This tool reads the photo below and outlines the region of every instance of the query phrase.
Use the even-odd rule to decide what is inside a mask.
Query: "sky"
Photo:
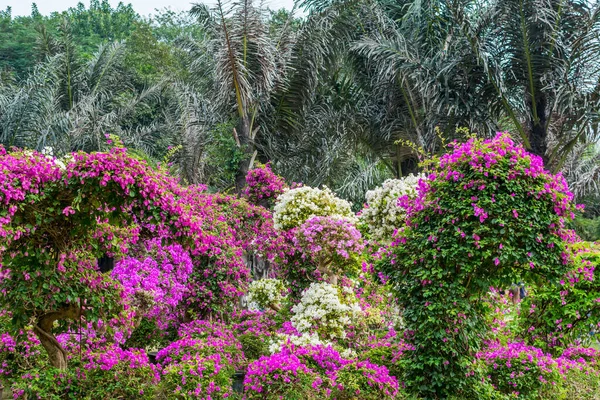
[[[131,3],[133,7],[140,15],[147,16],[154,13],[156,8],[161,9],[168,7],[175,11],[184,10],[188,10],[193,2],[200,3],[204,0],[123,0],[124,4]],[[63,11],[71,7],[75,7],[79,2],[83,2],[87,7],[89,4],[89,0],[37,0],[36,3],[41,14],[46,15],[54,11]],[[0,9],[3,10],[9,5],[12,9],[12,15],[29,15],[31,11],[31,6],[32,2],[28,0],[0,0]],[[291,9],[293,5],[294,0],[266,0],[265,5],[273,9],[277,9],[284,8]],[[109,2],[114,8],[119,2],[119,0],[109,0]],[[209,4],[214,3],[214,0],[204,1]]]

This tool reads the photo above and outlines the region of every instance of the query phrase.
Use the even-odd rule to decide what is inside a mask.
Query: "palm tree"
[[[541,2],[532,0],[497,0],[478,4],[474,13],[463,4],[455,3],[451,10],[454,22],[470,45],[478,63],[484,67],[487,77],[486,81],[494,88],[495,95],[486,101],[490,108],[496,111],[496,119],[506,118],[518,133],[526,147],[532,152],[542,157],[549,168],[559,170],[572,149],[579,143],[598,141],[598,112],[600,105],[600,8],[598,3],[576,0],[553,0]]]
[[[106,142],[105,134],[119,135],[127,145],[141,149],[151,154],[156,140],[155,123],[141,124],[137,115],[152,105],[161,94],[164,83],[159,83],[140,92],[136,92],[124,64],[125,46],[120,42],[102,45],[89,61],[85,61],[78,57],[72,38],[68,21],[64,20],[60,26],[58,39],[50,37],[41,29],[39,49],[45,60],[37,66],[34,73],[23,83],[8,82],[0,83],[0,141],[3,145],[41,149],[47,146],[53,147],[56,155],[76,150],[92,151],[102,149]]]
[[[370,95],[370,113],[375,117],[372,126],[381,146],[388,154],[387,159],[396,164],[397,175],[402,168],[403,159],[411,157],[406,148],[394,144],[398,139],[410,141],[431,151],[437,146],[436,127],[441,127],[446,136],[451,136],[456,128],[464,126],[483,135],[489,135],[500,129],[514,129],[529,150],[543,157],[549,167],[559,170],[571,149],[578,143],[597,140],[600,79],[599,5],[579,0],[538,2],[531,0],[499,0],[488,2],[466,0],[447,2],[435,0],[425,1],[408,0],[392,3],[383,1],[378,4],[383,15],[382,24],[352,42],[351,51],[361,62],[356,70],[367,82],[365,89]],[[308,3],[320,10],[337,7],[352,7],[355,1],[333,2],[315,0]]]
[[[235,179],[235,189],[239,192],[245,184],[245,176],[257,156],[261,133],[267,130],[267,115],[272,112],[271,99],[274,92],[285,82],[287,63],[290,57],[289,46],[293,39],[291,24],[287,23],[275,30],[270,29],[267,10],[261,5],[257,6],[250,0],[226,4],[219,0],[213,9],[201,4],[195,4],[190,13],[203,25],[206,36],[201,40],[184,39],[179,41],[190,57],[189,68],[195,78],[191,84],[204,94],[217,116],[214,120],[223,123],[234,121],[233,136],[237,145],[243,154],[239,161]],[[294,17],[290,12],[289,21]]]

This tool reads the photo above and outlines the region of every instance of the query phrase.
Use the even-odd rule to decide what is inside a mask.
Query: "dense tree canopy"
[[[9,7],[0,16],[0,142],[40,149],[49,144],[59,153],[75,150],[98,150],[104,133],[119,135],[129,148],[134,148],[156,162],[168,157],[184,183],[207,183],[212,189],[241,189],[246,171],[257,161],[272,161],[272,168],[291,180],[329,186],[358,206],[365,192],[387,179],[416,172],[420,152],[437,153],[445,140],[455,138],[455,129],[465,127],[487,138],[498,130],[511,129],[528,150],[542,157],[550,170],[563,171],[578,198],[591,204],[600,177],[596,143],[598,139],[600,25],[598,4],[576,0],[539,3],[532,1],[455,2],[425,1],[337,1],[309,0],[297,3],[293,10],[272,11],[255,2],[190,6],[190,12],[159,11],[151,17],[141,16],[129,5],[110,6],[109,2],[95,0],[60,13],[42,16],[33,4],[31,16],[13,16]],[[301,18],[296,11],[301,8],[305,11]]]

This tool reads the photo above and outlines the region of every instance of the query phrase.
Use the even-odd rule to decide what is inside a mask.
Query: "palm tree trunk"
[[[237,135],[238,143],[243,153],[243,157],[240,159],[236,173],[235,180],[235,187],[236,193],[241,194],[242,191],[246,183],[246,176],[248,172],[254,151],[254,146],[251,140],[251,126],[249,117],[246,115],[241,118],[236,129]]]
[[[532,117],[530,123],[529,137],[530,147],[529,151],[532,153],[541,157],[546,168],[549,168],[548,163],[549,159],[547,155],[548,135],[546,124],[547,120],[546,111],[546,99],[544,95],[538,94],[536,101],[537,120]],[[533,108],[532,102],[530,101],[531,108]]]

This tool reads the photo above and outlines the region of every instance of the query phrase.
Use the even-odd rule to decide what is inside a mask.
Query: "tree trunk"
[[[547,132],[546,125],[547,121],[546,110],[546,100],[544,95],[538,93],[538,97],[536,99],[536,110],[538,118],[537,122],[533,116],[532,100],[529,101],[532,117],[530,123],[529,137],[530,147],[529,151],[532,153],[541,157],[546,168],[549,168],[548,163],[549,160],[547,156]]]
[[[401,177],[404,177],[409,175],[410,174],[414,174],[418,173],[418,160],[412,156],[405,159],[400,163],[401,173]]]
[[[67,368],[67,354],[55,337],[52,332],[53,326],[55,321],[65,319],[69,319],[76,320],[81,317],[81,309],[73,304],[69,306],[43,315],[38,319],[37,323],[34,327],[34,332],[40,341],[42,345],[48,354],[49,360],[52,366],[59,369],[64,370]]]
[[[236,193],[241,194],[242,191],[246,184],[246,176],[250,166],[250,161],[254,152],[254,146],[251,139],[251,128],[248,116],[241,118],[236,130],[237,134],[237,143],[243,152],[243,156],[239,162],[235,178],[235,187]]]
[[[52,366],[58,369],[65,370],[67,369],[67,356],[65,351],[53,335],[49,332],[44,330],[38,325],[34,327],[34,331],[48,355],[50,363]]]
[[[243,258],[246,265],[251,273],[252,279],[255,280],[265,279],[269,277],[270,268],[270,264],[268,260],[264,259],[253,253],[246,252],[243,254]]]

